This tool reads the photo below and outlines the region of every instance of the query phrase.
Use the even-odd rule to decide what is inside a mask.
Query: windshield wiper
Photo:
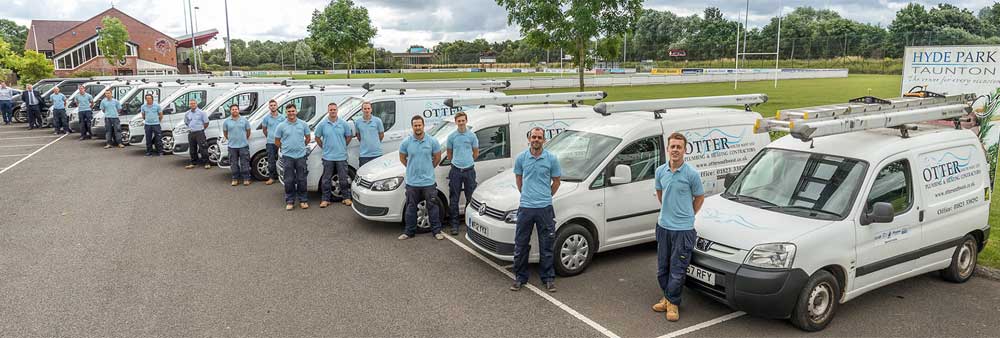
[[[772,207],[776,206],[774,203],[758,198],[746,195],[735,195],[735,200],[739,202],[744,202],[747,200],[753,201],[759,203],[767,205],[764,207]]]
[[[790,211],[794,210],[807,212],[815,216],[816,214],[820,213],[825,214],[836,217],[841,217],[841,215],[830,211],[819,209],[815,209],[802,206],[791,205],[785,206],[781,206],[773,205],[771,206],[762,207],[762,209],[775,210],[775,209],[780,210]]]
[[[568,182],[582,182],[582,179],[566,178],[562,178],[559,180],[563,181]]]

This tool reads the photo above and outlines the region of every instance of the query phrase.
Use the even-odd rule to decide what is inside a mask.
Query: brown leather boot
[[[658,312],[665,312],[667,311],[669,302],[665,297],[661,297],[661,300],[657,303],[652,306],[653,311]]]
[[[668,321],[675,322],[679,320],[679,309],[677,305],[672,304],[668,302],[668,305],[667,310],[665,316]]]

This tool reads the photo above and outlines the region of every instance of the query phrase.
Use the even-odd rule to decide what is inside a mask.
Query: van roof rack
[[[177,79],[176,82],[182,84],[205,84],[228,83],[251,84],[281,84],[285,81],[291,78],[249,78],[227,77],[218,77],[216,78],[190,79]]]
[[[146,76],[98,76],[90,77],[91,80],[100,81],[108,81],[112,80],[123,81],[135,80],[142,81],[158,81],[156,80],[165,81],[187,79],[204,79],[211,77],[208,75],[148,75]]]
[[[486,105],[499,105],[505,107],[505,111],[510,112],[512,105],[517,104],[541,103],[545,104],[553,102],[567,102],[571,104],[575,107],[584,100],[601,100],[607,97],[607,93],[602,91],[590,91],[588,92],[573,92],[557,93],[514,95],[473,98],[449,98],[444,101],[444,105],[453,108],[460,106],[465,106],[478,105],[483,108]]]
[[[293,79],[285,80],[282,84],[291,86],[292,85],[326,86],[333,85],[339,85],[353,87],[357,87],[362,86],[368,83],[399,82],[406,82],[405,78],[364,78],[362,79],[312,79],[314,80],[306,79]]]
[[[484,80],[479,81],[474,80],[470,81],[435,81],[413,82],[372,82],[366,83],[361,87],[369,91],[380,90],[396,89],[400,90],[400,94],[404,94],[405,90],[410,89],[435,89],[439,90],[443,89],[460,90],[486,89],[493,93],[497,89],[502,89],[510,86],[510,81]]]
[[[959,118],[971,112],[971,103],[975,98],[975,94],[942,95],[934,93],[930,95],[910,96],[888,99],[882,99],[874,97],[863,97],[851,100],[847,103],[800,108],[779,111],[774,118],[758,119],[754,128],[756,133],[775,131],[789,132],[793,137],[805,141],[809,141],[816,137],[880,128],[898,128],[903,138],[908,137],[908,130],[914,130],[915,126],[909,124],[937,120],[954,120],[956,128],[960,128]]]
[[[661,118],[661,114],[665,113],[667,109],[702,107],[737,106],[743,105],[747,111],[751,111],[751,106],[757,105],[767,102],[768,98],[767,94],[743,94],[739,95],[710,96],[645,100],[610,102],[602,102],[594,106],[594,111],[604,116],[608,116],[614,113],[641,111],[652,111],[657,119]]]

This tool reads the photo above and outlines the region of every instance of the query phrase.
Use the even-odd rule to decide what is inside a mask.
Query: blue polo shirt
[[[78,93],[75,97],[78,106],[79,112],[91,111],[93,102],[93,96],[88,93],[80,94]]]
[[[317,126],[314,133],[316,138],[321,138],[323,147],[323,155],[322,159],[326,161],[347,161],[347,146],[346,137],[353,137],[353,132],[349,124],[342,119],[338,118],[335,122],[331,122],[328,117],[323,119]]]
[[[415,187],[424,187],[433,186],[436,182],[434,172],[433,154],[441,151],[440,144],[434,138],[424,134],[423,140],[418,140],[411,134],[400,146],[399,152],[407,156],[407,161],[405,179],[407,185]]]
[[[190,110],[185,113],[185,123],[192,132],[205,130],[205,124],[209,123],[208,113],[199,108],[195,108],[194,110]]]
[[[119,111],[121,110],[121,106],[119,101],[113,98],[104,98],[101,102],[100,106],[105,115],[105,118],[119,118]]]
[[[307,153],[304,137],[310,133],[308,123],[297,118],[294,123],[286,120],[277,126],[274,133],[276,138],[281,138],[281,148],[280,146],[281,155],[296,159],[304,157]]]
[[[228,148],[241,148],[248,147],[247,131],[250,131],[250,124],[243,116],[239,116],[237,120],[233,120],[231,117],[226,119],[223,123],[223,130],[228,133]]]
[[[479,143],[478,138],[472,130],[466,128],[466,132],[455,131],[449,135],[446,142],[448,148],[452,153],[452,165],[456,167],[464,169],[474,166],[473,149],[479,149]]]
[[[694,228],[695,213],[693,207],[694,197],[704,195],[700,174],[686,162],[676,171],[670,171],[669,162],[657,167],[655,175],[655,189],[662,192],[662,202],[657,225],[667,230],[678,231],[690,230]]]
[[[145,120],[144,118],[145,125],[159,125],[159,113],[161,112],[161,108],[158,103],[154,103],[151,105],[144,104],[140,106],[140,111],[145,114]]]
[[[529,148],[525,150],[517,156],[514,166],[514,171],[515,175],[522,176],[522,186],[520,198],[520,207],[525,208],[542,208],[552,205],[551,183],[552,178],[557,177],[561,177],[561,167],[556,156],[544,149],[538,158],[532,155]]]
[[[267,144],[274,144],[275,136],[278,125],[286,120],[285,114],[279,114],[273,117],[271,115],[269,111],[268,113],[261,122],[262,126],[268,130],[267,137]]]
[[[53,104],[52,103],[52,108],[55,109],[65,109],[66,107],[65,102],[66,104],[66,98],[64,94],[60,93],[56,94],[52,94],[49,96]]]
[[[379,138],[379,134],[385,132],[384,127],[381,119],[373,115],[370,120],[365,121],[363,117],[355,121],[355,125],[356,133],[361,137],[359,157],[377,157],[383,155],[381,141]]]

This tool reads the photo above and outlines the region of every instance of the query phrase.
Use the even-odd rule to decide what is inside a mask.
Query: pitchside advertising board
[[[1000,151],[1000,126],[994,118],[1000,118],[1000,66],[1000,45],[980,45],[978,46],[924,46],[906,47],[905,52],[901,92],[905,93],[918,86],[923,87],[928,91],[951,94],[974,93],[979,97],[973,106],[982,127],[974,128],[987,150],[987,157],[990,162],[991,183],[995,178],[998,155]],[[993,121],[988,124],[983,121]]]

